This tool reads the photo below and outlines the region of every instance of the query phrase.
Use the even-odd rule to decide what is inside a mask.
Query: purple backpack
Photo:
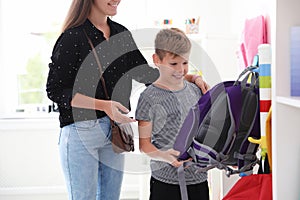
[[[179,132],[174,145],[174,149],[181,152],[179,159],[184,160],[189,158],[193,158],[192,164],[199,166],[199,171],[206,171],[215,167],[226,171],[227,176],[238,173],[251,171],[258,160],[256,153],[259,145],[248,142],[248,137],[252,137],[256,139],[260,138],[259,84],[258,77],[258,73],[254,71],[257,67],[252,66],[245,69],[236,81],[229,81],[220,83],[215,86],[200,98],[197,104],[191,108]],[[245,78],[241,81],[238,81],[243,77]],[[235,168],[230,166],[236,166]]]
[[[178,168],[178,174],[182,200],[188,199],[187,190],[185,182],[184,168],[189,165],[198,165],[198,171],[206,171],[215,167],[219,169],[225,170],[228,177],[233,174],[251,171],[259,161],[256,155],[257,150],[259,145],[248,142],[248,137],[252,137],[256,139],[260,139],[260,119],[259,96],[259,84],[258,73],[255,72],[256,66],[250,66],[242,72],[236,81],[228,81],[217,84],[200,98],[196,105],[191,108],[179,132],[174,145],[174,149],[180,151],[179,160],[186,160],[191,157],[193,162],[185,162],[184,165]],[[243,80],[239,81],[243,76],[245,76]]]

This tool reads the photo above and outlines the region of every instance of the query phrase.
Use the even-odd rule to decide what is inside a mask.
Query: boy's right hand
[[[166,155],[166,159],[168,163],[175,167],[181,167],[179,166],[183,165],[184,162],[191,161],[189,160],[179,160],[177,159],[180,154],[180,152],[173,149],[169,149],[163,153],[167,154]]]

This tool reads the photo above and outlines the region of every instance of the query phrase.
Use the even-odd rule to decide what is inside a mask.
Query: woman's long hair
[[[85,21],[88,17],[90,13],[93,2],[93,0],[73,0],[70,6],[69,10],[62,27],[62,32],[63,32],[69,28],[78,26],[84,23]]]

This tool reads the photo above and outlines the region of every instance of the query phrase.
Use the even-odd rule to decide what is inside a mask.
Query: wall
[[[0,200],[66,200],[67,196],[66,187],[61,168],[58,149],[59,127],[57,116],[53,115],[35,117],[24,119],[21,115],[17,118],[0,118]],[[147,159],[136,152],[126,156],[125,163],[125,168],[123,184],[121,195],[121,199],[146,199],[148,195],[148,189],[147,187],[149,171],[149,164]]]
[[[213,77],[209,77],[208,82],[213,85],[221,81],[235,79],[241,70],[238,62],[237,51],[239,47],[240,38],[244,24],[245,19],[254,17],[260,15],[265,15],[269,27],[269,0],[256,0],[252,1],[246,0],[243,1],[235,0],[224,1],[220,0],[188,0],[184,2],[177,0],[172,1],[172,9],[169,1],[153,0],[122,0],[117,15],[112,18],[123,24],[131,30],[151,28],[163,28],[162,21],[165,19],[173,19],[173,24],[171,25],[185,30],[185,19],[200,16],[199,30],[199,34],[190,35],[192,40],[198,43],[206,52],[211,59],[217,72]],[[270,33],[268,33],[268,39],[270,42]],[[211,74],[206,74],[206,76],[211,76]],[[212,67],[208,64],[207,68]]]
[[[233,27],[232,21],[232,10],[231,6],[227,1],[215,0],[210,1],[202,0],[188,0],[183,2],[179,0],[172,1],[172,8],[170,8],[170,1],[148,0],[123,0],[119,6],[118,13],[113,19],[123,24],[131,30],[155,28],[158,29],[165,27],[162,23],[164,19],[172,19],[173,23],[171,26],[178,27],[185,31],[185,20],[189,18],[195,18],[200,17],[199,30],[199,34],[193,34],[189,35],[191,39],[199,45],[206,51],[207,55],[211,60],[213,65],[208,61],[204,61],[201,65],[196,67],[201,68],[207,71],[206,78],[206,80],[211,86],[223,80],[236,78],[237,72],[237,61],[236,52],[238,45],[238,35]],[[200,57],[202,53],[197,51],[195,53]],[[211,71],[212,66],[215,70]],[[143,40],[147,39],[146,35]],[[152,44],[153,47],[153,40],[151,40]]]
[[[65,196],[65,189],[64,182],[60,167],[59,161],[57,144],[58,142],[58,121],[46,118],[44,119],[0,119],[0,158],[1,162],[0,167],[0,199],[6,200],[15,199],[22,196],[22,199],[30,198],[35,199],[44,195],[51,197]]]

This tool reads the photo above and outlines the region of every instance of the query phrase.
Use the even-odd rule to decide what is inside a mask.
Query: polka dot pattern
[[[138,49],[129,31],[123,26],[115,22],[108,18],[108,23],[110,27],[110,37],[106,41],[102,32],[95,27],[88,19],[80,26],[71,28],[62,33],[58,39],[54,47],[49,65],[49,71],[46,88],[48,97],[58,104],[60,115],[60,126],[62,127],[77,121],[93,119],[102,117],[106,115],[105,112],[79,108],[74,108],[69,104],[76,93],[80,93],[98,99],[106,99],[103,90],[100,78],[101,74],[93,54],[91,52],[91,48],[83,31],[84,29],[94,45],[102,66],[102,70],[108,92],[111,99],[119,102],[129,108],[129,99],[133,79],[143,83],[152,83],[158,76],[158,70],[152,68],[148,66],[145,59]]]

